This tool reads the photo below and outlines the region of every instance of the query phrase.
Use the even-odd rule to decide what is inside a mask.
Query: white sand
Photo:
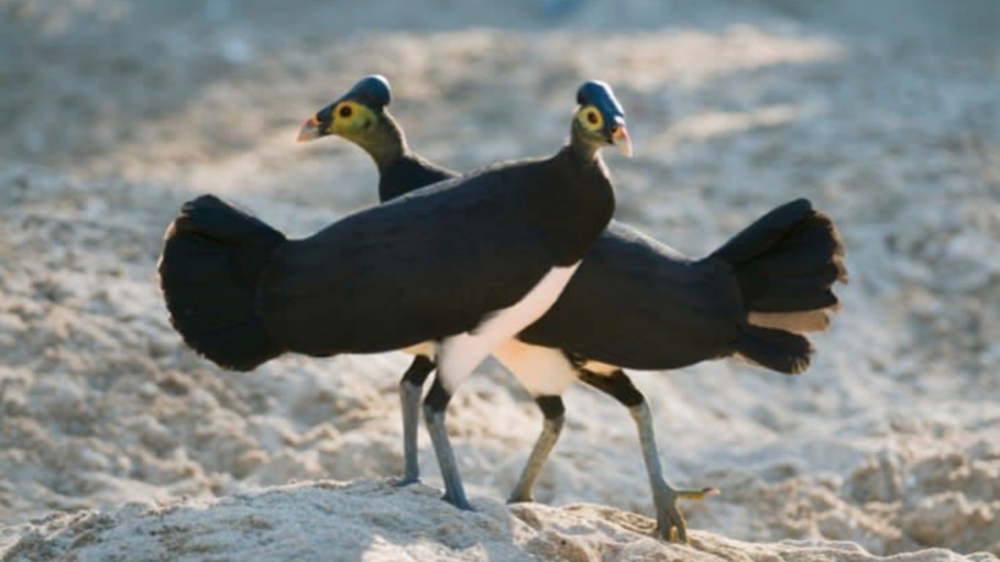
[[[56,514],[34,526],[5,558],[16,561],[66,557],[79,562],[115,560],[155,561],[248,560],[289,560],[304,561],[361,560],[366,562],[412,560],[560,560],[579,562],[595,560],[772,561],[804,562],[833,560],[857,562],[887,559],[873,556],[854,543],[830,541],[787,541],[769,544],[746,543],[703,532],[693,532],[689,545],[668,544],[650,537],[655,520],[592,504],[574,504],[559,508],[533,504],[508,508],[491,500],[475,502],[477,512],[461,514],[439,500],[437,492],[422,485],[401,489],[388,484],[323,482],[282,486],[205,502],[178,502],[154,507],[134,502],[104,513],[86,511],[75,514]],[[893,561],[905,562],[987,561],[996,559],[985,553],[964,557],[940,548],[892,557]]]
[[[18,56],[0,58],[0,135],[0,553],[13,560],[212,559],[268,560],[294,551],[302,560],[455,559],[693,559],[697,553],[726,559],[855,560],[937,547],[963,554],[1000,551],[1000,145],[1000,4],[988,1],[840,1],[738,0],[582,2],[566,14],[546,15],[567,2],[415,2],[275,3],[254,1],[151,5],[114,0],[19,0],[0,2],[0,50]],[[568,423],[535,496],[554,507],[502,507],[541,424],[535,406],[502,370],[489,364],[460,391],[450,410],[449,427],[477,515],[454,512],[425,486],[397,491],[378,482],[402,470],[397,381],[408,359],[400,354],[318,360],[288,356],[246,375],[221,371],[186,350],[170,327],[155,285],[154,266],[163,230],[183,200],[208,190],[233,198],[292,234],[305,234],[349,211],[375,203],[375,170],[361,152],[335,139],[297,147],[292,141],[301,121],[366,72],[388,74],[396,90],[395,111],[421,153],[456,169],[553,150],[563,137],[576,85],[589,76],[610,80],[629,114],[636,159],[607,158],[619,186],[620,216],[690,254],[707,252],[759,214],[793,197],[806,196],[835,219],[845,238],[852,281],[832,331],[816,338],[817,360],[807,375],[792,379],[736,363],[716,362],[672,373],[634,374],[651,401],[668,481],[682,487],[721,487],[723,495],[686,507],[694,548],[669,546],[626,529],[650,523],[625,512],[652,513],[632,420],[616,402],[581,388],[568,394]],[[429,442],[421,435],[423,475],[430,486],[441,486]],[[961,558],[936,549],[907,557],[923,561]],[[360,479],[349,485],[311,481]]]

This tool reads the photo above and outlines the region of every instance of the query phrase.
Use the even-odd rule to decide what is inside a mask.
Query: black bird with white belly
[[[338,135],[358,145],[371,156],[379,171],[378,193],[380,202],[385,202],[434,183],[459,177],[458,173],[439,166],[421,157],[409,149],[403,132],[387,109],[391,101],[391,89],[387,80],[378,74],[363,78],[336,101],[324,108],[308,119],[299,132],[298,142],[307,142],[329,135]],[[404,473],[397,483],[403,485],[419,482],[420,476],[417,446],[417,430],[419,423],[419,404],[425,381],[434,369],[438,342],[430,341],[406,349],[415,356],[400,382],[400,398],[402,411],[404,454]]]
[[[562,429],[565,409],[557,390],[573,377],[611,395],[628,407],[636,421],[656,505],[659,533],[667,539],[674,528],[682,540],[685,535],[684,520],[675,503],[677,497],[699,498],[705,493],[672,490],[663,479],[646,399],[621,368],[673,369],[720,357],[741,356],[779,373],[802,373],[808,366],[813,349],[803,333],[827,328],[828,313],[839,306],[832,284],[846,279],[839,236],[833,222],[800,199],[770,211],[707,258],[692,259],[614,220],[590,251],[554,307],[518,336],[522,346],[503,345],[493,353],[528,387],[546,416],[545,426],[510,501],[530,500],[532,485]],[[336,134],[362,147],[379,167],[379,196],[385,201],[457,174],[422,158],[410,149],[401,128],[388,110],[391,96],[388,82],[379,75],[364,77],[353,88],[309,119],[299,133],[300,142]],[[416,480],[418,472],[416,453],[417,402],[422,384],[434,367],[433,347],[421,349],[401,381],[406,469],[404,481]]]
[[[609,144],[629,151],[623,112],[606,83],[588,82],[579,88],[569,143],[552,157],[501,164],[459,179],[440,183],[345,218],[307,238],[291,241],[263,222],[208,195],[184,204],[180,215],[168,228],[159,266],[161,285],[173,325],[189,345],[224,367],[247,370],[285,351],[318,356],[394,350],[429,340],[440,340],[437,378],[425,402],[425,414],[446,487],[445,499],[462,508],[469,508],[444,427],[444,412],[453,391],[495,347],[539,318],[554,303],[586,253],[610,221],[615,204],[612,186],[598,151]]]

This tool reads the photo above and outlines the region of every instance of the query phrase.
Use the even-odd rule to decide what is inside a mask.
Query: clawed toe
[[[674,505],[668,509],[666,513],[662,513],[658,518],[657,531],[661,539],[670,542],[688,543],[687,534],[686,522],[680,510]]]
[[[657,522],[657,530],[660,538],[669,542],[677,542],[686,544],[688,541],[686,523],[685,519],[677,504],[678,499],[701,501],[710,496],[720,494],[719,489],[708,487],[701,490],[674,490],[670,489],[666,496],[666,501],[658,502],[657,509],[658,513]]]
[[[700,501],[707,499],[710,496],[721,494],[719,489],[712,487],[707,487],[700,490],[681,490],[673,491],[677,499]]]

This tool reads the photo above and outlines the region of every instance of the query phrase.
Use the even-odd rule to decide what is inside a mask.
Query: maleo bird
[[[445,409],[456,388],[488,354],[537,319],[550,308],[578,268],[581,259],[610,221],[615,205],[613,189],[598,150],[610,144],[631,152],[623,112],[608,85],[592,80],[579,87],[569,143],[551,157],[497,165],[462,178],[443,182],[347,217],[302,240],[290,240],[267,224],[209,195],[185,203],[179,217],[168,227],[159,266],[160,282],[173,325],[187,344],[221,366],[244,371],[287,351],[316,356],[391,351],[427,341],[438,341],[437,376],[424,404],[425,417],[445,483],[445,499],[461,509],[470,509],[444,425]]]
[[[565,409],[560,395],[573,377],[620,400],[628,408],[636,422],[656,507],[659,534],[669,539],[672,527],[681,539],[685,538],[684,520],[676,504],[677,497],[700,499],[709,489],[698,492],[672,490],[663,479],[647,402],[621,368],[672,369],[711,359],[737,355],[780,373],[799,374],[807,369],[813,349],[802,333],[827,328],[828,314],[839,306],[831,287],[837,281],[846,281],[842,246],[834,224],[803,199],[773,209],[708,257],[695,261],[615,221],[602,235],[551,311],[517,337],[528,346],[508,342],[493,353],[529,388],[545,417],[542,431],[510,500],[529,501],[533,484],[562,429]],[[458,174],[421,158],[409,148],[402,130],[388,110],[392,92],[384,77],[374,75],[363,78],[348,92],[307,120],[298,137],[301,142],[336,134],[362,147],[374,159],[380,174],[378,189],[382,202]],[[416,357],[400,383],[404,415],[405,482],[417,480],[416,431],[421,386],[434,367],[434,346],[414,347]]]

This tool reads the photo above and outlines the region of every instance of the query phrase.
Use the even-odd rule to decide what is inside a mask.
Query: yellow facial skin
[[[339,135],[361,145],[373,130],[373,125],[378,122],[378,117],[374,111],[363,105],[354,101],[346,100],[336,103],[332,108],[328,106],[308,119],[299,131],[297,142],[309,142],[330,135]]]
[[[344,101],[339,103],[333,108],[331,121],[322,132],[327,135],[333,134],[345,137],[353,137],[369,129],[376,120],[376,116],[369,108],[352,101]]]
[[[591,105],[580,107],[576,114],[576,121],[581,129],[596,142],[603,144],[612,144],[626,157],[632,157],[632,144],[624,125],[613,127],[612,136],[608,139],[604,130],[605,121],[602,113],[595,107]]]

